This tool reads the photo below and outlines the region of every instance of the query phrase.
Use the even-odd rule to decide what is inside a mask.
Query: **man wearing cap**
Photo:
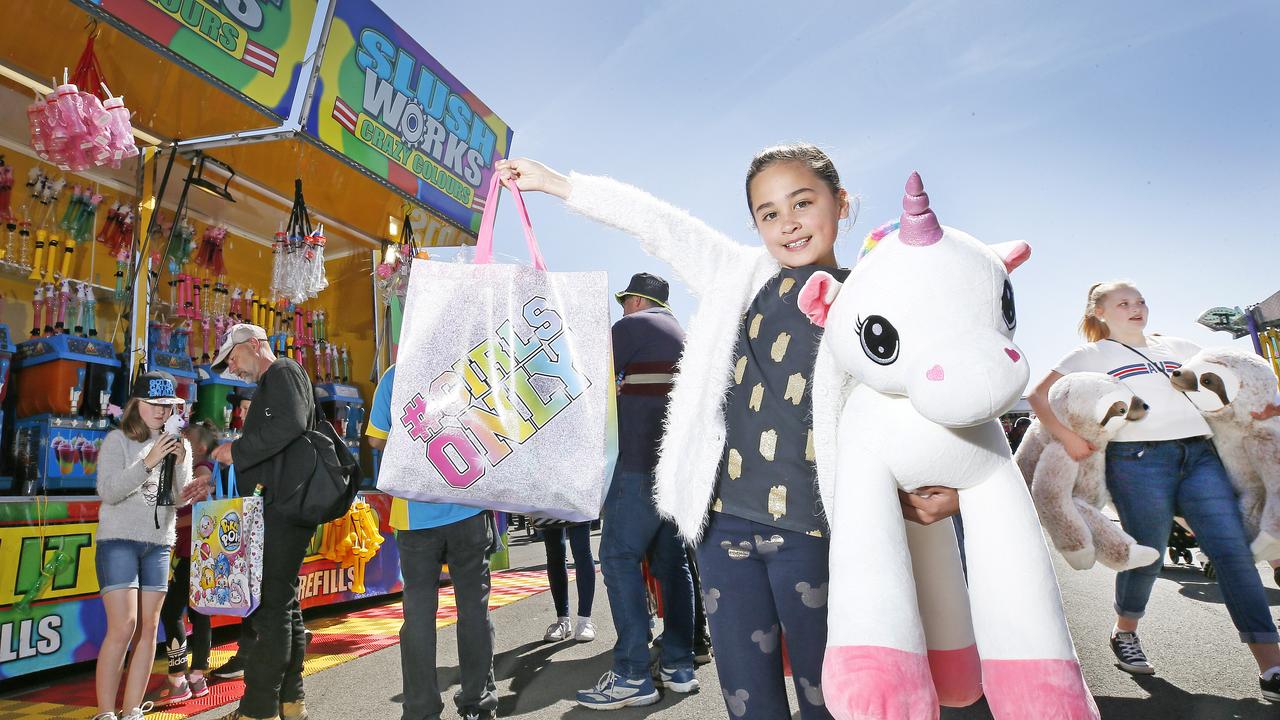
[[[648,639],[649,615],[641,562],[652,547],[651,568],[663,590],[664,628],[658,680],[673,692],[690,692],[698,688],[693,659],[694,622],[693,585],[685,551],[673,523],[660,517],[652,500],[655,469],[670,390],[684,341],[684,332],[668,307],[669,287],[663,278],[639,272],[616,298],[622,304],[624,316],[612,328],[615,371],[620,380],[618,405],[619,455],[612,483],[604,505],[601,564],[617,637],[613,655],[613,670],[597,687],[577,693],[578,704],[596,710],[655,703],[659,697],[650,676]]]
[[[235,466],[238,486],[248,493],[260,484],[264,498],[264,528],[263,573],[259,608],[248,618],[256,635],[253,652],[246,658],[244,672],[245,691],[238,709],[222,720],[305,720],[308,716],[303,700],[302,669],[306,646],[305,629],[297,596],[299,571],[315,529],[292,524],[273,505],[278,472],[289,473],[292,463],[274,463],[277,457],[283,458],[286,448],[312,426],[315,410],[312,386],[301,365],[290,359],[277,359],[271,350],[265,331],[256,325],[239,324],[232,327],[211,366],[215,374],[229,373],[257,385],[253,403],[245,417],[241,439],[217,447],[210,456],[216,461]]]

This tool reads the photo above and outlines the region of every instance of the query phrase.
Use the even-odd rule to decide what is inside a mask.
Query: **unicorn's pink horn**
[[[930,208],[928,195],[924,191],[923,184],[918,172],[913,172],[907,181],[903,204],[904,211],[901,217],[899,237],[900,241],[907,245],[920,247],[935,244],[942,238],[943,232],[934,213]]]

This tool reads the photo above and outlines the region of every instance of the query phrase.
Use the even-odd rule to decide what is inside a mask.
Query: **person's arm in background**
[[[213,489],[212,471],[207,465],[193,466],[192,475],[192,481],[182,490],[182,505],[191,504],[206,499]]]
[[[631,360],[639,349],[636,339],[637,334],[628,330],[625,325],[633,322],[624,317],[615,323],[611,329],[613,357],[615,374],[615,378],[620,377]]]
[[[391,424],[391,417],[390,408],[394,377],[394,365],[384,373],[377,386],[371,407],[365,433],[370,447],[375,450],[380,451],[385,447]]]
[[[270,420],[260,432],[245,434],[231,444],[231,455],[238,472],[270,459],[281,452],[310,427],[314,408],[313,391],[310,383],[301,367],[292,362],[277,366],[264,375],[264,379],[269,381],[261,383],[253,404],[264,404]]]

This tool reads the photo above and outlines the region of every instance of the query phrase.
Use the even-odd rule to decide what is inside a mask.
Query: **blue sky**
[[[1103,279],[1132,278],[1152,305],[1150,329],[1214,346],[1232,341],[1193,322],[1205,308],[1256,303],[1280,288],[1280,115],[1274,40],[1280,32],[1280,5],[1268,0],[1209,2],[873,2],[492,2],[480,14],[473,5],[379,0],[380,5],[514,128],[513,154],[536,158],[558,169],[612,175],[683,207],[743,243],[756,243],[741,184],[752,153],[775,142],[806,139],[830,151],[848,189],[862,197],[861,217],[836,250],[842,264],[852,264],[866,231],[899,214],[903,183],[911,170],[920,170],[940,220],[991,244],[1021,238],[1033,245],[1033,258],[1014,274],[1020,320],[1017,338],[1037,378],[1080,341],[1075,332],[1089,284]],[[567,212],[557,199],[530,197],[530,213],[552,270],[606,270],[615,290],[642,269],[672,278],[671,270],[642,253],[632,239]],[[510,205],[503,204],[498,248],[520,258],[523,247]],[[673,284],[673,308],[687,321],[695,300]]]

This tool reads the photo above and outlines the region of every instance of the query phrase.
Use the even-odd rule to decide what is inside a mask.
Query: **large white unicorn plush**
[[[825,329],[815,375],[815,447],[835,449],[836,457],[818,457],[820,489],[832,533],[828,640],[822,683],[827,708],[839,719],[932,720],[939,717],[939,705],[967,706],[984,694],[998,720],[1093,720],[1100,717],[1083,679],[1065,621],[1057,583],[1033,505],[996,418],[1018,401],[1030,371],[1012,338],[1017,321],[1009,272],[1030,257],[1030,247],[1021,241],[988,247],[962,231],[939,225],[917,173],[909,179],[900,229],[889,232],[860,260],[843,286],[826,273],[815,273],[802,290],[800,308]],[[963,573],[952,521],[925,526],[903,520],[897,493],[926,486],[958,487],[964,525],[968,578]]]

